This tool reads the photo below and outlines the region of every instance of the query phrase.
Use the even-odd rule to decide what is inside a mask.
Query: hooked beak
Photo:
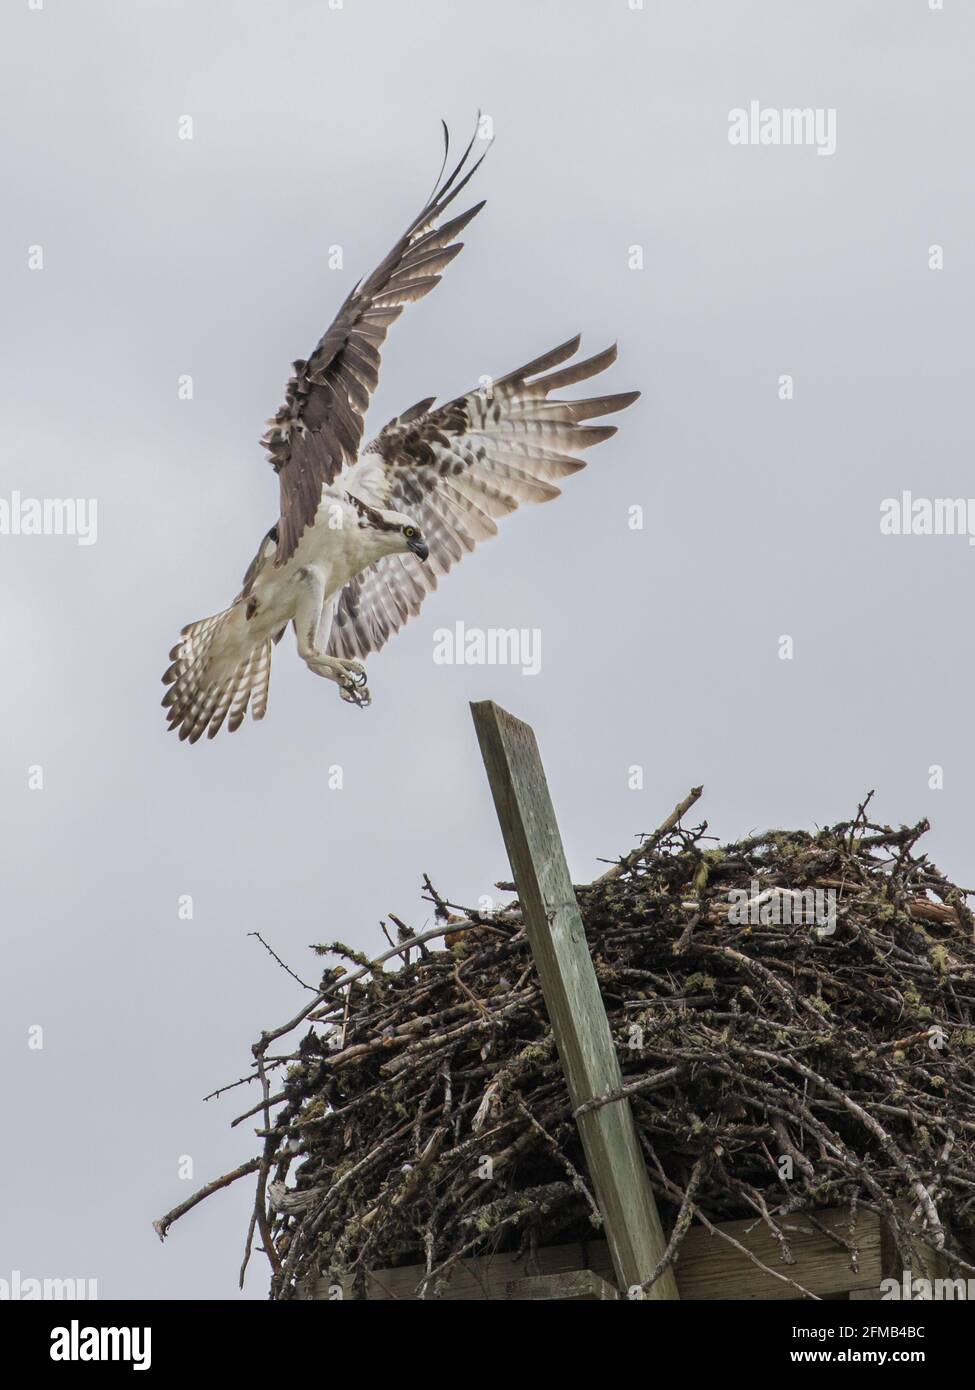
[[[408,542],[408,549],[417,556],[422,561],[427,561],[429,554],[429,550],[427,544],[421,539],[417,537]]]

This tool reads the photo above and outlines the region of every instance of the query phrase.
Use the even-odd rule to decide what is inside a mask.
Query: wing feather
[[[414,614],[442,576],[482,541],[497,533],[496,520],[523,505],[548,501],[560,494],[556,482],[585,466],[578,453],[614,435],[617,427],[588,425],[583,422],[625,409],[639,397],[636,390],[569,402],[550,396],[554,390],[592,378],[612,364],[617,354],[615,345],[585,360],[563,366],[580,348],[577,336],[493,382],[490,387],[472,392],[433,410],[433,398],[420,402],[386,425],[345,479],[348,489],[368,502],[404,512],[416,520],[430,551],[425,564],[412,555],[387,556],[348,583],[338,599],[329,642],[330,654],[359,659],[378,649]]]
[[[348,294],[335,319],[307,360],[296,361],[286,389],[286,401],[269,423],[262,441],[280,480],[281,514],[274,564],[281,565],[291,556],[304,530],[313,521],[324,488],[356,460],[362,438],[365,412],[378,381],[381,349],[388,329],[406,305],[420,300],[438,284],[442,272],[463,247],[455,239],[483,206],[483,201],[441,225],[441,216],[470,180],[484,156],[468,164],[477,135],[476,131],[450,175],[439,180],[429,200],[375,271]],[[445,130],[445,169],[448,143]]]

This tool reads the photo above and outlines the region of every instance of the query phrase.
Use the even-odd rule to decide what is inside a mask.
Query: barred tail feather
[[[162,680],[170,687],[162,702],[167,714],[170,729],[178,731],[180,739],[196,742],[205,731],[212,739],[225,723],[231,733],[241,725],[249,706],[253,720],[263,719],[267,707],[272,645],[271,637],[248,643],[245,632],[239,632],[238,604],[224,612],[188,625],[170,654],[171,663]]]

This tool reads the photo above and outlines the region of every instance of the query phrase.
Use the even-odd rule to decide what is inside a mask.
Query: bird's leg
[[[325,581],[320,571],[305,566],[297,575],[298,591],[294,622],[298,643],[298,653],[312,672],[338,684],[342,699],[364,707],[372,701],[366,686],[366,672],[361,663],[330,656],[323,650],[321,631],[328,606],[325,600]]]

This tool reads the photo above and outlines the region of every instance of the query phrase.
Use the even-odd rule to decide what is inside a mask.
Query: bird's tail
[[[249,705],[254,721],[263,718],[267,706],[272,646],[270,636],[254,642],[247,640],[246,625],[241,625],[241,605],[236,604],[224,612],[190,624],[183,629],[180,640],[170,653],[171,664],[162,678],[169,688],[162,702],[167,711],[170,729],[178,730],[180,739],[195,742],[205,732],[213,739],[226,720],[228,731],[234,732],[243,721]]]

